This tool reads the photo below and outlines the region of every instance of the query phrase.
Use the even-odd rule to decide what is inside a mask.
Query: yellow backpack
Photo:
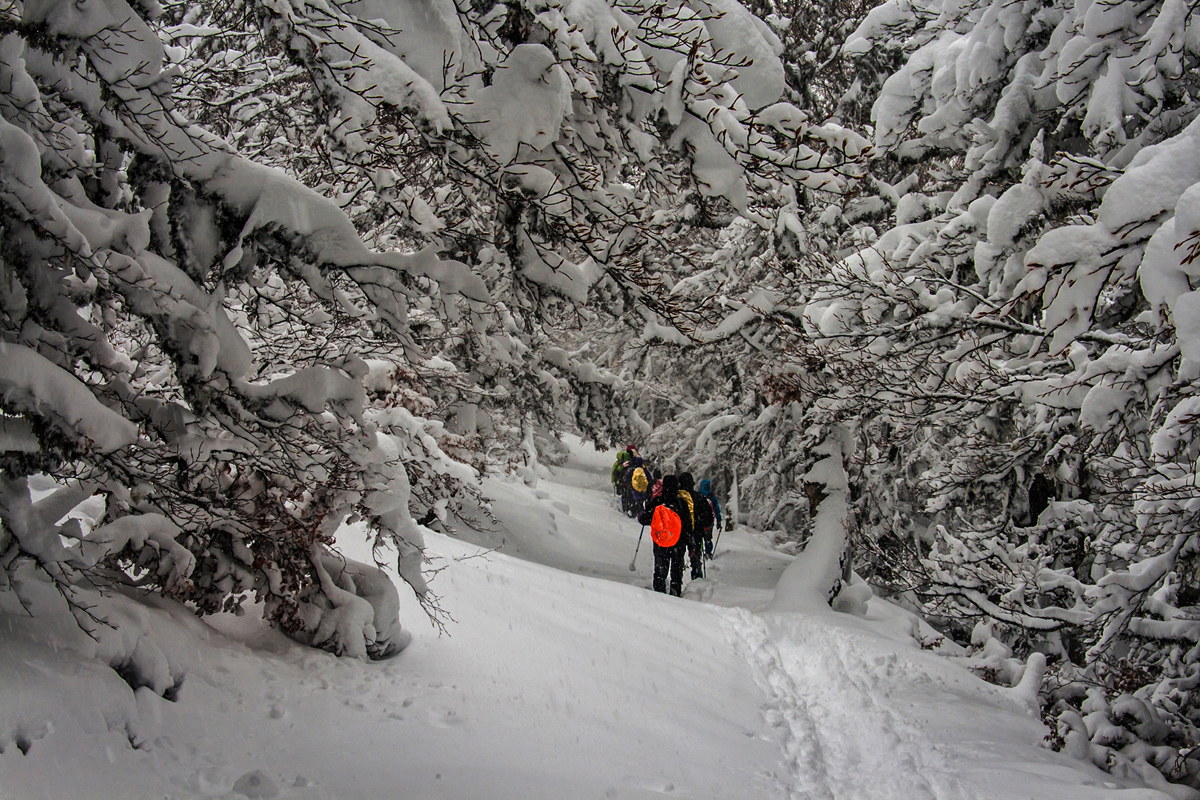
[[[678,490],[678,494],[685,502],[688,508],[691,519],[693,530],[695,527],[695,523],[696,519],[695,514],[695,508],[692,496],[688,491],[680,489],[682,490]]]
[[[645,472],[643,468],[639,467],[633,471],[631,478],[631,485],[634,490],[640,493],[646,492],[649,484]]]

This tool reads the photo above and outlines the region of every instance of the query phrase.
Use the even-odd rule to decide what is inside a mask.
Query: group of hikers
[[[646,464],[632,444],[618,455],[612,469],[612,484],[620,499],[623,513],[638,520],[642,527],[649,526],[654,547],[653,589],[658,592],[668,592],[668,575],[670,595],[681,596],[685,554],[690,562],[692,579],[704,578],[704,561],[713,557],[713,531],[722,527],[721,507],[708,479],[701,480],[697,488],[690,473],[664,475]]]

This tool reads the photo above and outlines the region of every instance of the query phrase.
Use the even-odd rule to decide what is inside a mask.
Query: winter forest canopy
[[[1040,698],[1052,745],[1114,771],[1154,769],[1171,783],[1200,789],[1200,492],[1200,10],[1188,0],[953,0],[682,2],[206,0],[0,0],[0,593],[30,606],[39,587],[53,586],[86,630],[107,624],[94,605],[105,586],[150,589],[205,614],[261,603],[268,620],[300,641],[348,656],[383,658],[406,646],[395,588],[377,567],[341,558],[333,534],[346,521],[366,520],[380,562],[392,562],[432,616],[441,613],[422,558],[423,532],[483,524],[490,513],[477,485],[484,471],[514,471],[533,481],[570,431],[605,445],[635,441],[667,467],[712,476],[722,495],[737,485],[743,521],[827,554],[819,584],[835,607],[852,613],[863,582],[990,661],[984,677],[1007,685],[1044,668]],[[69,512],[99,502],[103,520],[89,529]]]

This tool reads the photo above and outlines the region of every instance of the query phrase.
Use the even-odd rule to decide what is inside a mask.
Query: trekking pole
[[[715,559],[717,552],[717,546],[718,546],[720,537],[724,530],[726,525],[726,521],[722,519],[722,526],[718,529],[716,538],[714,541],[712,558]]]
[[[629,568],[630,571],[636,571],[635,561],[636,563],[636,556],[640,547],[640,542],[644,533],[645,527],[643,524],[639,533],[637,544],[633,558],[630,563]]]

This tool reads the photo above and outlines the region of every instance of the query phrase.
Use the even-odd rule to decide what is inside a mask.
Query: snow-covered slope
[[[485,493],[491,498],[498,525],[491,531],[461,531],[461,537],[485,548],[496,548],[509,555],[574,573],[595,576],[650,589],[654,556],[648,531],[638,547],[639,523],[620,514],[610,481],[610,469],[614,458],[612,453],[599,453],[573,439],[574,451],[566,464],[541,479],[532,489],[518,481],[492,478],[485,482]],[[753,532],[735,531],[718,539],[717,559],[707,565],[710,580],[691,584],[689,596],[719,605],[761,609],[770,601],[778,578],[792,558],[772,548],[766,538]],[[637,569],[629,572],[631,561]]]
[[[1114,777],[1038,746],[1045,731],[1013,692],[984,683],[948,659],[920,649],[910,636],[912,618],[874,600],[867,615],[754,613],[770,600],[769,586],[788,561],[751,530],[725,533],[709,578],[682,600],[646,592],[651,560],[648,540],[629,573],[638,527],[617,512],[608,492],[606,455],[574,460],[533,487],[501,480],[488,482],[499,523],[497,530],[473,535],[483,546],[431,535],[435,592],[451,618],[440,636],[411,601],[402,612],[415,637],[409,648],[385,663],[361,663],[300,647],[250,617],[197,618],[163,601],[152,609],[115,596],[98,610],[129,619],[122,637],[88,640],[47,598],[35,622],[7,607],[0,622],[0,798],[12,798],[556,798],[940,798],[1165,798],[1148,789],[1118,791]],[[122,661],[132,682],[176,684],[164,700],[147,687],[135,691],[108,665]],[[366,554],[350,530],[343,541],[349,556]]]

